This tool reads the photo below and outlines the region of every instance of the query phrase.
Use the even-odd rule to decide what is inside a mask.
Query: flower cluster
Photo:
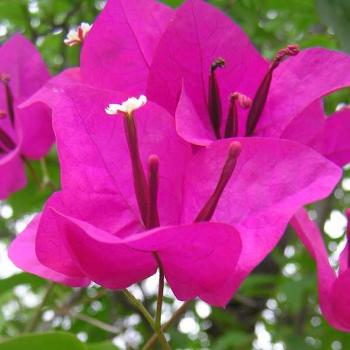
[[[201,0],[187,0],[175,11],[154,0],[110,0],[91,28],[70,35],[68,45],[83,41],[80,67],[66,70],[52,79],[27,100],[18,114],[26,120],[28,113],[39,107],[51,111],[61,170],[61,190],[50,197],[43,210],[11,245],[9,255],[16,265],[27,271],[70,286],[86,286],[92,281],[110,289],[123,289],[152,275],[160,268],[178,300],[188,300],[198,297],[213,305],[225,306],[242,282],[278,243],[291,219],[302,240],[315,258],[319,269],[321,303],[325,315],[336,328],[350,330],[349,307],[339,300],[348,300],[348,249],[344,254],[342,271],[338,279],[331,269],[319,233],[309,220],[303,206],[328,197],[342,176],[341,167],[350,161],[350,110],[344,109],[327,118],[323,110],[322,97],[336,90],[350,85],[350,57],[342,53],[320,48],[301,50],[294,44],[280,50],[270,63],[260,55],[240,28],[219,10]],[[5,133],[1,131],[0,140],[8,152],[18,152],[15,143],[10,148]],[[49,139],[42,135],[30,146],[40,148],[39,143]],[[39,111],[35,110],[37,120],[44,120]]]

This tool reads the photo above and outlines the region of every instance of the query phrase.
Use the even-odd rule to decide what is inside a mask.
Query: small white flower
[[[92,25],[89,24],[84,22],[82,24],[75,29],[74,30],[70,30],[65,40],[64,41],[65,44],[71,47],[79,44],[83,42],[88,32],[92,29]]]
[[[141,95],[138,99],[134,97],[129,98],[126,102],[125,100],[122,104],[110,104],[105,110],[106,113],[110,115],[115,115],[119,112],[129,115],[131,115],[133,111],[137,110],[143,106],[147,103],[147,99],[145,95]]]

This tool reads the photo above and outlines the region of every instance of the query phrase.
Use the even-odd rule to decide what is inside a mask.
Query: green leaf
[[[31,349],[36,350],[61,350],[65,349],[74,350],[86,350],[85,345],[78,340],[75,336],[69,333],[57,332],[52,333],[38,334],[26,335],[14,338],[0,343],[0,350],[27,350]]]
[[[91,344],[87,345],[87,349],[90,350],[118,350],[118,348],[116,346],[109,342],[105,342],[101,343]]]
[[[350,42],[349,38],[350,28],[350,4],[349,0],[317,0],[317,8],[321,18],[324,23],[329,26],[334,30],[336,35],[340,42],[343,50],[350,52]]]
[[[19,273],[7,278],[0,280],[0,294],[2,294],[13,289],[15,287],[19,285],[23,285],[24,284],[29,285],[32,287],[39,287],[46,284],[48,282],[36,276],[31,274],[25,273]]]
[[[182,4],[183,2],[183,0],[160,0],[163,2],[167,4],[168,5],[173,6],[171,7],[176,7]]]
[[[249,345],[253,339],[253,336],[241,331],[233,331],[229,333],[227,333],[221,337],[219,339],[214,345],[212,349],[215,350],[230,350],[234,348],[235,347],[249,346]]]

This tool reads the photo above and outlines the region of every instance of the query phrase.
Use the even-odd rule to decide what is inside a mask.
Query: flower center
[[[159,171],[160,161],[158,155],[150,155],[148,159],[148,176],[147,178],[141,161],[136,123],[134,113],[135,110],[142,107],[147,101],[146,97],[142,96],[138,99],[132,98],[121,104],[110,104],[106,109],[106,113],[110,115],[122,114],[124,122],[124,128],[125,136],[127,141],[132,168],[134,189],[140,214],[144,225],[147,229],[151,229],[160,226],[158,206]],[[212,217],[215,211],[221,197],[234,171],[241,148],[241,144],[236,141],[230,144],[227,158],[224,165],[216,187],[214,191],[197,216],[195,222],[209,221]],[[134,108],[128,108],[130,101],[133,103]],[[233,99],[238,100],[238,95]]]
[[[244,95],[237,92],[236,92],[231,95],[230,101],[230,105],[228,115],[226,120],[226,124],[224,137],[226,138],[237,137],[239,131],[238,116],[237,103],[238,103],[240,107],[245,109],[250,107],[252,103],[251,99]]]
[[[295,56],[300,52],[298,45],[289,45],[288,47],[278,51],[271,63],[267,72],[257,90],[253,100],[244,95],[237,92],[231,95],[230,105],[226,122],[224,134],[223,138],[238,137],[238,119],[237,101],[241,108],[250,108],[246,124],[246,136],[251,136],[254,134],[256,127],[263,112],[269,92],[274,71],[286,57]],[[216,70],[225,66],[225,59],[219,58],[212,64],[209,79],[209,97],[208,106],[210,119],[213,131],[217,139],[221,139],[222,108],[218,80],[217,82]]]

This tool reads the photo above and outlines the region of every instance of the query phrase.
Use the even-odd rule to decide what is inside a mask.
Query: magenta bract
[[[33,98],[49,104],[53,110],[53,122],[61,166],[62,192],[53,196],[46,205],[36,232],[30,231],[36,238],[36,254],[41,264],[66,277],[61,282],[86,283],[86,278],[109,288],[124,288],[154,273],[157,266],[153,253],[157,252],[162,260],[167,280],[178,299],[186,300],[197,296],[214,305],[225,305],[243,279],[276,245],[292,215],[303,205],[327,196],[340,178],[341,170],[311,149],[290,141],[266,138],[240,138],[241,152],[231,178],[223,192],[210,222],[194,223],[199,212],[217,186],[232,140],[219,141],[193,155],[192,147],[176,134],[174,118],[163,108],[151,102],[134,113],[141,159],[145,170],[150,155],[157,155],[159,159],[159,176],[158,209],[161,228],[146,230],[138,209],[128,146],[125,136],[122,116],[108,116],[104,110],[109,103],[124,101],[127,96],[123,93],[93,88],[79,83],[64,86],[65,73],[52,81]],[[11,256],[20,267],[33,271],[23,260],[17,261],[16,257],[21,250],[21,234],[13,246]]]
[[[17,108],[20,104],[38,90],[49,78],[49,73],[40,55],[34,46],[25,38],[18,33],[0,47],[0,115],[0,167],[1,171],[0,186],[0,198],[5,199],[13,192],[19,190],[26,184],[26,180],[22,157],[33,159],[40,159],[49,151],[54,139],[51,124],[50,110],[44,105],[34,105],[25,109]]]
[[[319,300],[322,313],[331,325],[336,328],[343,331],[350,331],[350,299],[349,295],[350,281],[350,273],[348,256],[349,248],[348,243],[340,258],[339,265],[340,269],[337,275],[330,264],[327,251],[320,231],[316,224],[310,219],[306,210],[301,209],[295,216],[291,222],[295,230],[305,246],[315,260],[317,265],[318,284],[319,292]]]
[[[23,269],[66,284],[85,286],[90,280],[111,289],[122,289],[153,274],[157,268],[156,253],[164,268],[165,276],[177,298],[187,300],[197,296],[214,305],[225,305],[245,278],[277,244],[294,213],[304,205],[328,196],[341,176],[341,169],[314,150],[295,141],[269,137],[241,137],[214,141],[212,126],[226,114],[230,104],[229,95],[237,90],[240,94],[235,96],[242,107],[250,107],[251,101],[243,95],[253,97],[269,68],[269,63],[261,57],[241,30],[215,8],[200,0],[189,0],[174,12],[154,0],[110,0],[87,36],[84,44],[80,69],[67,70],[53,79],[27,102],[25,106],[46,104],[53,110],[53,122],[61,168],[62,191],[49,198],[42,213],[26,231],[16,239],[10,250],[11,259]],[[107,115],[104,109],[111,104],[119,104],[131,97],[145,93],[146,88],[152,101],[130,115]],[[152,159],[159,165],[155,226],[148,223],[149,203],[144,200],[150,190],[141,186],[150,183],[149,167]],[[281,110],[281,124],[290,124],[291,108],[283,105],[285,109]],[[319,91],[305,97],[305,106],[298,107],[296,115],[324,91]],[[211,116],[207,109],[209,80],[211,87]],[[280,82],[281,88],[270,87],[276,93],[291,92]],[[290,45],[282,54],[294,55],[296,48]],[[248,113],[238,106],[237,112],[244,121]],[[264,114],[257,128],[257,135],[266,121]],[[326,86],[339,87],[342,83],[334,80]],[[244,124],[239,120],[239,135],[243,136]],[[223,96],[222,106],[217,105],[215,97]],[[312,75],[304,83],[311,89]],[[221,67],[220,56],[224,56],[226,67]],[[283,72],[284,62],[275,71]],[[208,146],[198,149],[192,143]],[[32,250],[21,254],[28,246]]]

